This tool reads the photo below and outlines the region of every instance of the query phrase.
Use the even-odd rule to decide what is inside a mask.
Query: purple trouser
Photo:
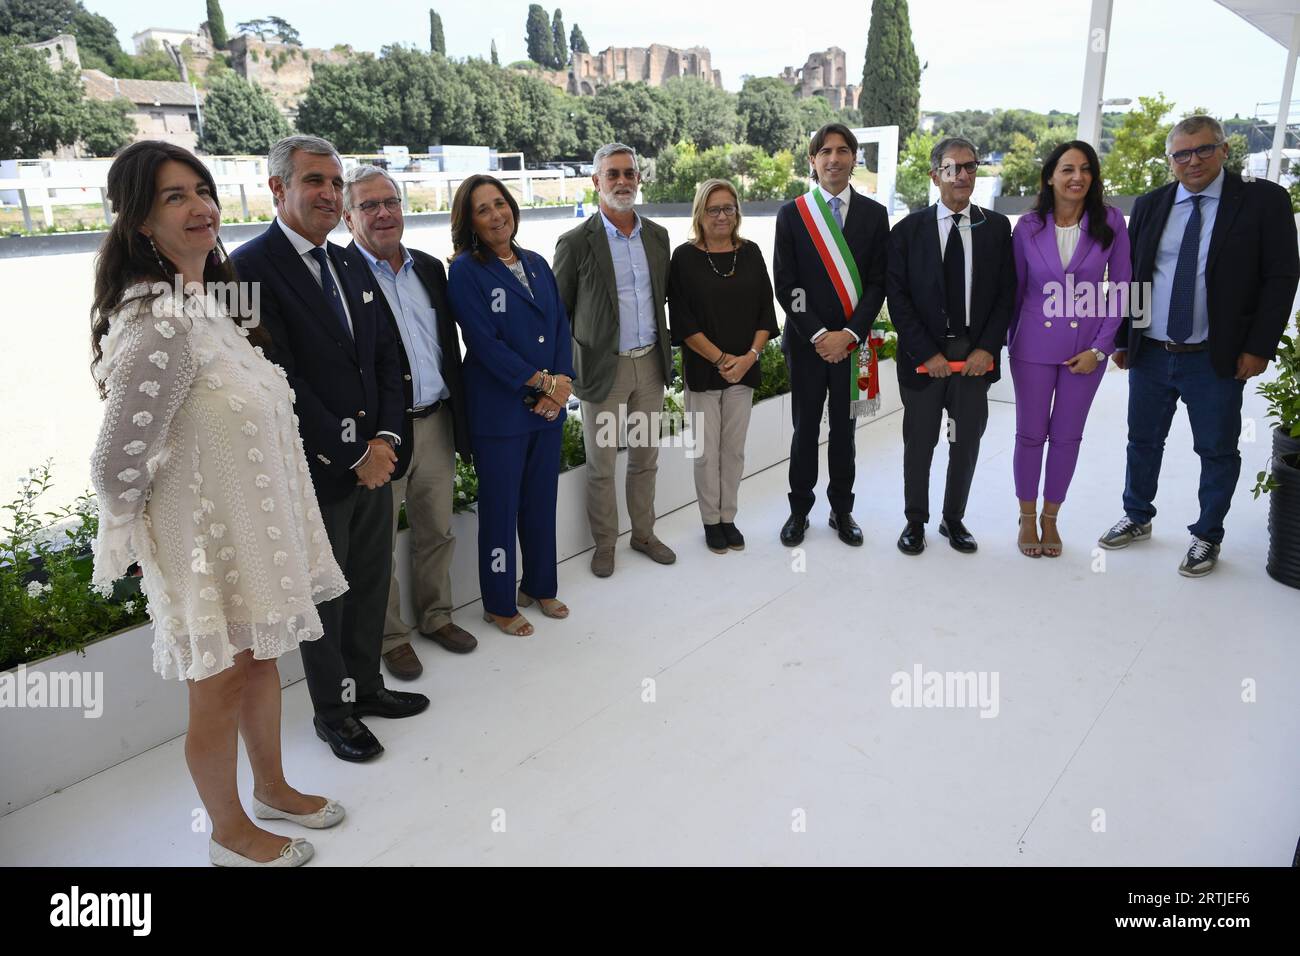
[[[1090,374],[1074,374],[1066,366],[1028,362],[1011,358],[1009,363],[1016,396],[1016,439],[1013,468],[1017,499],[1024,501],[1036,501],[1043,467],[1043,445],[1048,441],[1048,447],[1043,497],[1046,502],[1063,503],[1075,468],[1087,414],[1106,369],[1102,363]]]

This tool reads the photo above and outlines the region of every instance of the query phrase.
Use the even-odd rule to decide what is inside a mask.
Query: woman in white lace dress
[[[212,175],[191,153],[170,144],[146,141],[131,145],[115,159],[107,180],[116,220],[97,257],[92,327],[93,372],[107,406],[91,465],[100,514],[93,583],[105,590],[138,563],[155,633],[154,667],[161,675],[188,681],[190,710],[185,758],[211,823],[210,861],[218,865],[299,865],[312,856],[312,844],[263,831],[244,812],[237,790],[237,733],[243,736],[254,775],[254,814],[261,819],[285,819],[318,829],[341,821],[344,809],[332,800],[300,793],[284,781],[280,741],[281,688],[275,659],[322,632],[315,606],[348,588],[325,535],[292,409],[293,397],[283,371],[262,356],[262,332],[244,327],[222,301],[239,303],[233,272],[217,240],[221,214]]]

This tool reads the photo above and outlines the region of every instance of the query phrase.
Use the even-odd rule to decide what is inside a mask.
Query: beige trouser
[[[455,466],[453,427],[451,410],[445,403],[436,413],[413,421],[412,456],[405,475],[392,483],[394,549],[401,502],[405,501],[410,534],[411,577],[417,628],[428,634],[451,622],[452,603],[450,572],[455,541],[451,528]],[[401,601],[394,554],[394,568],[390,583],[382,652],[386,653],[409,642],[411,626],[403,621],[400,613]]]
[[[621,423],[634,414],[643,421],[636,431],[647,440],[629,441],[625,492],[633,539],[642,541],[652,536],[655,521],[654,498],[658,456],[658,431],[646,421],[658,422],[658,418],[648,419],[651,414],[662,412],[665,386],[658,349],[637,357],[618,356],[614,383],[606,399],[599,403],[583,401],[581,407],[587,470],[587,510],[592,536],[597,547],[613,547],[619,534],[615,474],[615,469]]]
[[[753,389],[743,385],[733,385],[728,388],[698,392],[686,389],[684,398],[686,411],[694,431],[695,447],[694,478],[699,508],[704,525],[734,521],[737,510],[739,485],[743,474],[745,445],[752,406]]]

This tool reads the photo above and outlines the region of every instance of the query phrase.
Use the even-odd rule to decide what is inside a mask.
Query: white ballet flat
[[[243,856],[217,843],[210,837],[209,846],[209,858],[212,865],[220,867],[298,867],[312,859],[314,852],[313,845],[302,838],[294,838],[282,850],[279,856],[270,861],[260,862]]]
[[[329,798],[321,809],[310,814],[292,814],[267,805],[253,797],[253,811],[256,818],[266,820],[283,819],[311,829],[323,829],[333,827],[343,820],[346,812],[344,806]]]

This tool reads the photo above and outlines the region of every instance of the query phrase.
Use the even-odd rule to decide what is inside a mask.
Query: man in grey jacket
[[[631,526],[631,546],[661,564],[673,564],[676,554],[654,535],[654,493],[658,451],[657,417],[649,417],[662,411],[665,387],[672,377],[671,342],[664,317],[670,258],[668,233],[664,228],[638,215],[633,207],[641,180],[634,150],[618,142],[603,146],[595,155],[593,181],[600,198],[600,213],[559,238],[552,267],[571,322],[575,376],[573,390],[581,401],[587,468],[587,511],[595,548],[591,564],[593,573],[602,578],[612,574],[618,527],[615,468],[621,422],[626,423],[629,443],[625,494]]]

